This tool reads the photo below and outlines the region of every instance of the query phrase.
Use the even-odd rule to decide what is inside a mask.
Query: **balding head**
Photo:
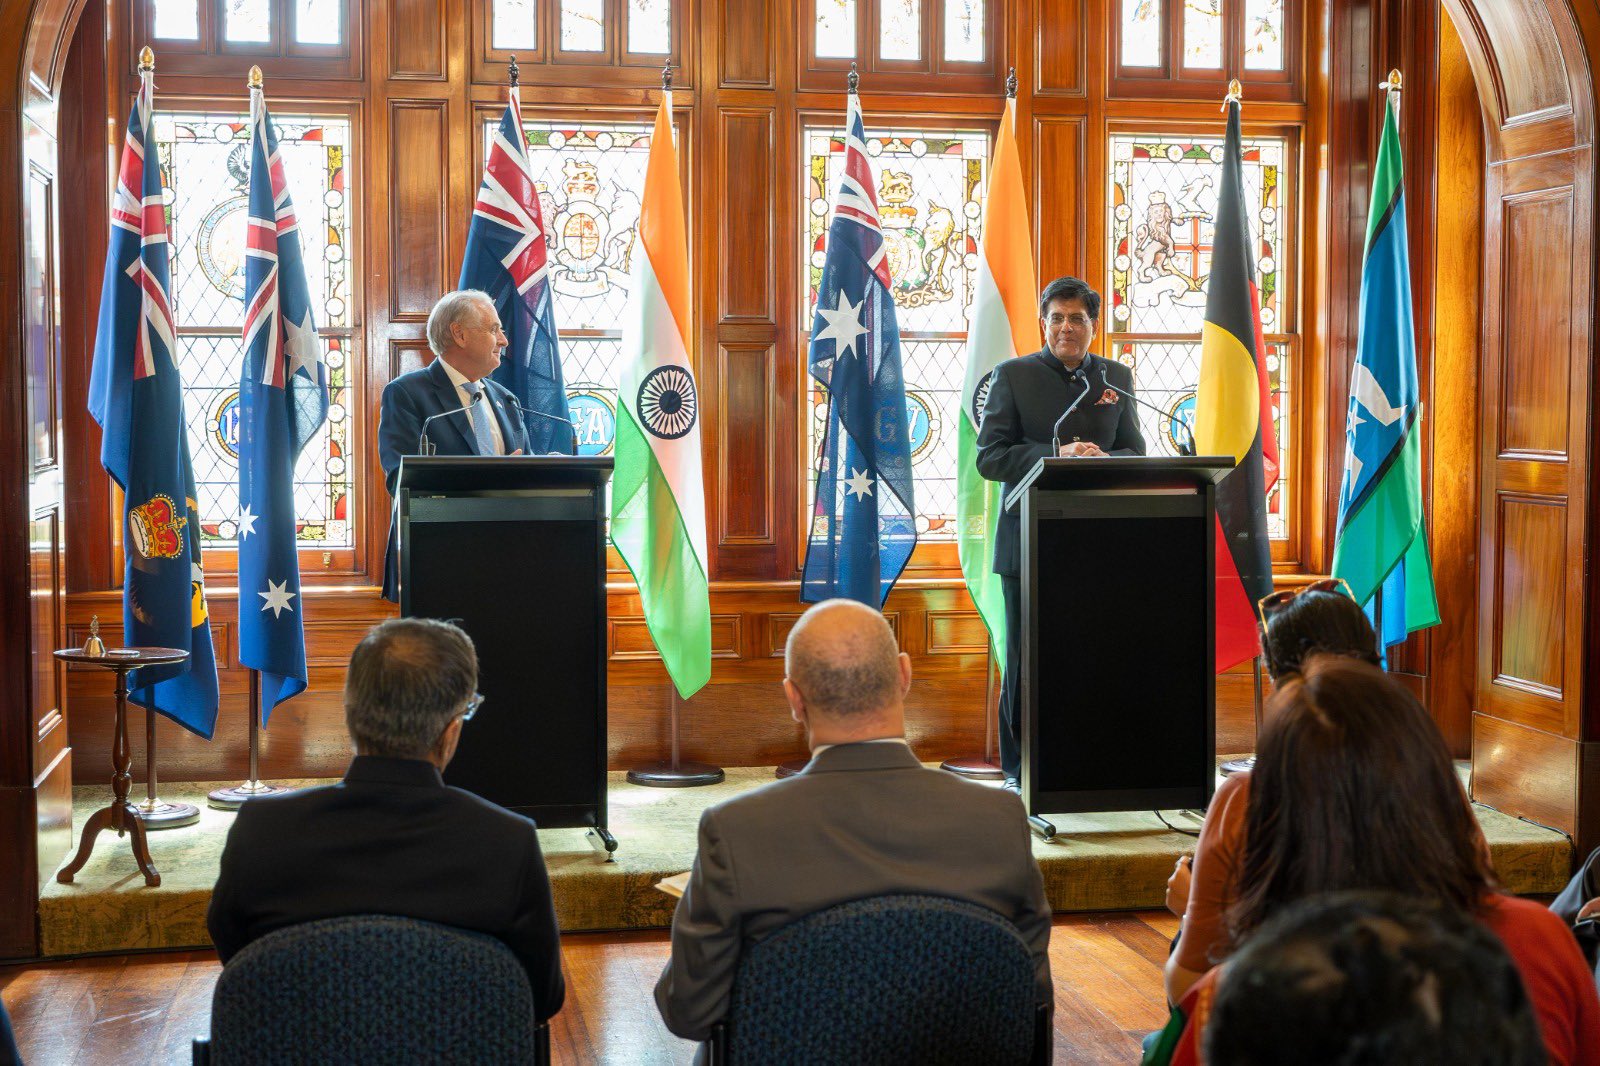
[[[858,739],[866,734],[899,735],[903,730],[903,700],[910,678],[909,659],[898,652],[890,625],[879,611],[851,600],[833,599],[811,607],[791,630],[786,644],[786,692],[797,714],[811,728],[813,743],[836,743],[840,740],[817,737],[819,731],[830,736],[841,732]]]

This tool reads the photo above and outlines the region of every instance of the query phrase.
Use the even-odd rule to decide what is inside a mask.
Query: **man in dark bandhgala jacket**
[[[1110,455],[1143,455],[1146,450],[1131,396],[1135,387],[1129,366],[1091,354],[1101,305],[1100,295],[1078,278],[1063,277],[1049,283],[1040,297],[1040,322],[1046,342],[1042,351],[1000,362],[992,372],[978,432],[976,465],[981,477],[1003,483],[1007,497],[1040,459],[1055,454],[1088,459]],[[1018,792],[1021,764],[1020,674],[1021,656],[1020,526],[1017,512],[1007,509],[997,521],[993,569],[1000,576],[1005,604],[1006,651],[1000,705],[1000,756],[1006,787]]]
[[[425,619],[395,619],[373,628],[352,655],[345,690],[346,721],[357,752],[340,784],[246,801],[229,833],[207,917],[209,931],[224,963],[251,941],[286,926],[332,917],[375,914],[414,918],[488,934],[506,943],[527,971],[539,1020],[558,1012],[564,997],[557,926],[547,874],[533,821],[444,783],[440,773],[453,756],[463,725],[477,708],[477,659],[470,638],[453,624]]]

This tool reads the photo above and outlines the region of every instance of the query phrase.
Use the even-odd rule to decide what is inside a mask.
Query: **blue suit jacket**
[[[394,378],[385,388],[381,398],[379,433],[380,459],[390,497],[395,494],[401,457],[420,454],[419,440],[423,422],[430,416],[461,407],[459,396],[440,360],[436,359],[426,367]],[[482,382],[486,400],[498,419],[507,455],[520,449],[526,454],[529,443],[521,411],[511,391],[486,377]],[[438,455],[477,455],[474,433],[465,412],[458,412],[434,420],[428,427],[428,435]],[[398,602],[398,531],[393,510],[386,549],[383,597]]]

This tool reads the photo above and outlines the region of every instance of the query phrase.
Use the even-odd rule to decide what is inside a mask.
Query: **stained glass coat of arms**
[[[241,364],[240,331],[244,318],[244,253],[248,199],[249,116],[245,113],[157,112],[154,125],[159,156],[169,189],[168,220],[172,242],[173,303],[178,333],[178,362],[183,377],[203,542],[232,542],[237,535],[238,484],[238,384]],[[354,215],[349,199],[351,123],[343,117],[275,115],[286,179],[300,215],[305,264],[328,372],[331,404],[327,421],[304,449],[295,470],[296,541],[303,547],[341,548],[352,545],[349,392],[349,355],[355,344],[351,323],[351,221]]]
[[[919,541],[955,539],[956,446],[968,319],[978,268],[977,252],[991,136],[983,131],[882,130],[868,127],[866,143],[878,184],[876,191],[900,333],[902,364],[905,378]],[[802,334],[809,329],[824,261],[831,194],[844,163],[844,143],[837,127],[805,129],[802,270],[807,282],[807,297],[800,309]],[[827,396],[813,387],[809,392],[807,485],[814,486],[816,463],[827,421]]]

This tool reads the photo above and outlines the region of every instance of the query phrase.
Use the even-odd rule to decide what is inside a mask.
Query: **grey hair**
[[[479,301],[486,302],[493,310],[495,301],[485,291],[473,289],[462,289],[447,293],[438,300],[430,312],[426,326],[426,333],[429,347],[436,356],[444,354],[453,344],[451,326],[463,320],[469,308]]]
[[[347,728],[361,754],[398,758],[426,758],[452,719],[459,714],[477,686],[478,663],[471,638],[453,623],[430,619],[402,618],[389,620],[373,628],[358,645],[351,657],[344,693]]]
[[[837,599],[820,602],[807,611],[789,633],[784,654],[787,677],[800,691],[810,709],[835,719],[859,716],[888,708],[900,692],[899,651],[890,625],[880,612],[851,600]],[[850,610],[850,616],[834,625],[817,622],[819,613]]]

